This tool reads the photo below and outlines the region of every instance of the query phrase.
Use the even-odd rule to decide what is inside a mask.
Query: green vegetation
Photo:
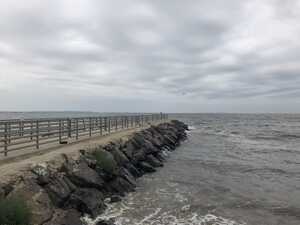
[[[24,199],[20,197],[11,197],[13,198],[1,199],[0,202],[0,224],[11,225],[30,225],[31,213],[31,211]]]
[[[102,149],[97,149],[93,154],[97,162],[97,165],[101,168],[106,172],[110,174],[117,174],[118,168],[117,162],[114,159],[113,155],[110,153]]]

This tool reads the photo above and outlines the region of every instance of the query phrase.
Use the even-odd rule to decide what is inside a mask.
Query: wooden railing
[[[164,120],[168,119],[168,115],[160,113],[161,114],[149,114],[135,115],[113,116],[80,118],[66,118],[44,119],[7,120],[0,121],[0,154],[7,156],[9,152],[27,149],[39,149],[41,146],[53,143],[62,144],[66,144],[69,142],[78,140],[83,137],[102,136],[121,130],[144,126],[150,122]]]

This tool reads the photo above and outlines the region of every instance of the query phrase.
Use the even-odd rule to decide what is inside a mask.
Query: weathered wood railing
[[[38,149],[44,145],[53,143],[64,144],[68,143],[68,141],[77,140],[83,137],[91,137],[97,135],[105,135],[120,130],[128,129],[136,127],[141,127],[150,122],[155,121],[166,120],[169,115],[160,113],[161,114],[149,114],[135,115],[113,116],[95,117],[81,118],[66,118],[44,119],[7,120],[0,121],[0,154],[7,156],[9,152],[32,148]]]

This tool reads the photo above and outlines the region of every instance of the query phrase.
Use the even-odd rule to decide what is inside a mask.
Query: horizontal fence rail
[[[60,144],[66,144],[69,142],[78,140],[83,137],[102,136],[121,130],[129,129],[137,127],[141,127],[151,122],[167,120],[169,115],[161,113],[159,114],[149,114],[135,115],[113,116],[93,117],[75,118],[66,118],[44,119],[7,120],[0,121],[0,154],[7,156],[9,152],[27,149],[38,149],[42,146],[55,143]]]

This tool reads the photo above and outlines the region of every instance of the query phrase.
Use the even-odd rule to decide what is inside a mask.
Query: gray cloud
[[[158,1],[132,0],[117,1],[113,0],[105,1],[60,0],[44,1],[31,0],[21,3],[16,0],[3,2],[0,12],[0,94],[1,110],[83,110],[106,111],[183,111],[187,112],[204,111],[278,112],[283,111],[300,112],[300,97],[300,47],[298,39],[300,33],[299,16],[300,4],[296,1],[262,0],[230,0],[221,2],[216,0],[187,1],[175,0]],[[284,102],[285,107],[279,107]]]

